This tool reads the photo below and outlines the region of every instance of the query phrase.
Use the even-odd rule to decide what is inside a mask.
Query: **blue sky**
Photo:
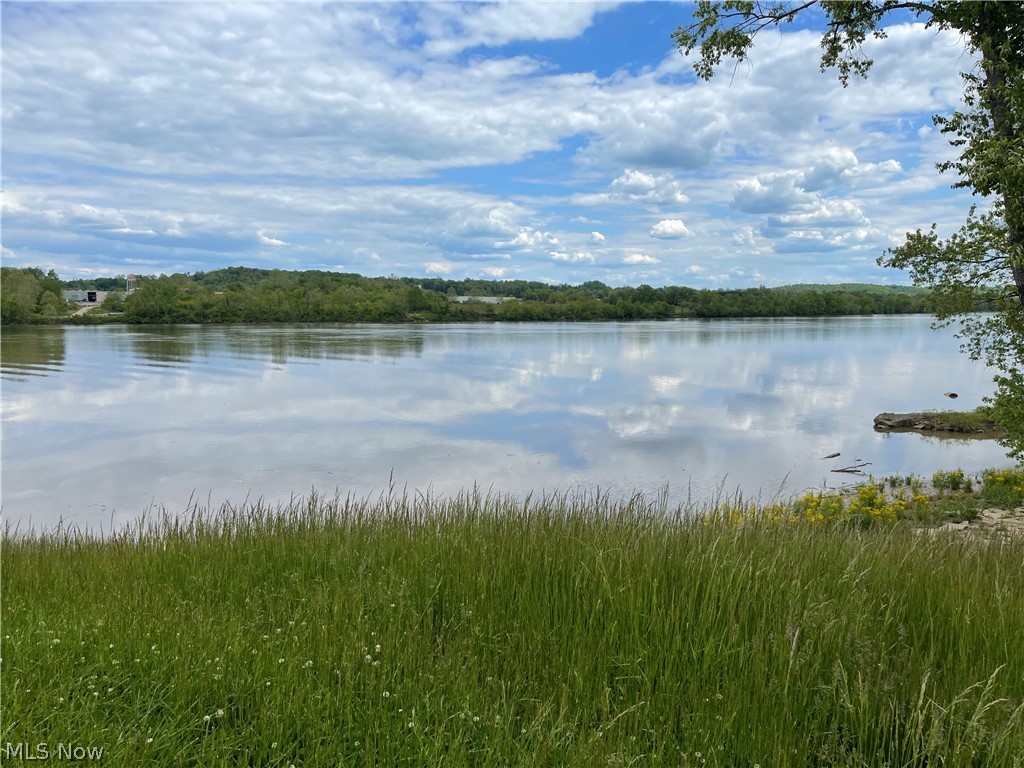
[[[876,61],[870,77],[843,90],[834,74],[818,72],[821,14],[759,37],[750,62],[724,68],[712,82],[698,81],[669,38],[676,26],[688,23],[693,6],[685,3],[97,3],[2,3],[3,206],[2,258],[4,265],[53,267],[64,277],[204,271],[232,265],[425,276],[719,287],[853,281],[906,283],[906,275],[877,267],[875,259],[910,230],[935,224],[948,235],[963,219],[972,199],[934,168],[954,153],[930,119],[960,106],[960,72],[973,64],[959,37],[901,18],[865,50]]]

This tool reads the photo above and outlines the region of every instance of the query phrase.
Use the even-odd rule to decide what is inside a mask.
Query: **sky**
[[[876,259],[911,231],[933,224],[947,235],[961,224],[973,199],[934,167],[956,154],[931,119],[961,107],[962,72],[974,63],[959,37],[902,17],[892,19],[885,40],[868,40],[864,53],[876,61],[870,75],[843,88],[834,72],[818,71],[823,15],[815,9],[795,24],[761,33],[747,63],[726,63],[709,83],[698,79],[669,36],[690,21],[693,4],[564,2],[497,3],[18,3],[2,2],[2,264],[56,269],[62,278],[206,271],[228,266],[356,272],[364,275],[537,280],[558,284],[599,280],[610,285],[685,285],[699,288],[845,282],[908,283],[907,274],[876,266]]]

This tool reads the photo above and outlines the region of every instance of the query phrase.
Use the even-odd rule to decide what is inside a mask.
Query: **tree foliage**
[[[809,286],[776,289],[702,290],[678,286],[656,287],[646,286],[613,288],[595,280],[578,286],[549,284],[520,280],[494,281],[367,277],[315,271],[293,272],[232,268],[208,273],[140,279],[140,289],[126,298],[123,320],[138,323],[183,322],[457,322],[488,321],[578,321],[734,317],[823,316],[928,312],[935,308],[930,292],[922,290],[903,290],[878,286]],[[471,298],[488,296],[510,299],[492,304]],[[471,297],[465,304],[452,299],[456,297]]]
[[[959,153],[957,159],[939,164],[938,171],[955,173],[954,187],[969,188],[979,199],[959,231],[943,239],[935,226],[907,234],[906,242],[880,257],[879,264],[909,271],[914,283],[934,290],[938,322],[959,321],[965,351],[1000,369],[994,401],[997,417],[1007,429],[1006,445],[1016,458],[1024,461],[1024,388],[1024,143],[1021,135],[1024,122],[1024,4],[1013,2],[973,2],[832,1],[791,3],[742,0],[700,1],[695,10],[692,24],[676,29],[672,37],[682,54],[698,53],[693,66],[700,77],[708,80],[724,59],[745,60],[759,31],[791,22],[801,13],[817,5],[827,19],[819,67],[824,71],[835,68],[844,86],[852,76],[866,77],[873,63],[862,48],[868,37],[885,38],[884,20],[897,10],[912,13],[932,28],[957,30],[978,64],[963,73],[965,110],[933,119]],[[972,315],[978,290],[995,291],[994,316]]]
[[[935,311],[933,293],[917,288],[854,284],[797,286],[725,290],[698,289],[681,286],[654,287],[647,285],[613,288],[595,279],[576,286],[520,280],[495,281],[467,279],[368,277],[346,273],[269,270],[233,267],[209,272],[138,277],[138,290],[126,296],[120,292],[109,292],[102,308],[122,315],[106,317],[88,315],[67,319],[82,323],[117,321],[145,324],[173,323],[562,321],[582,321],[693,318],[820,316],[921,313]],[[5,308],[4,324],[47,321],[40,298],[39,270],[9,270],[4,273]],[[475,299],[461,304],[454,297],[489,297],[509,299],[496,304]],[[984,308],[991,299],[981,294],[973,298],[976,308]],[[56,280],[56,293],[46,295],[58,299],[61,283]],[[56,315],[68,317],[64,302]],[[92,289],[88,281],[74,281]]]
[[[4,324],[30,323],[47,318],[63,316],[67,312],[68,304],[63,298],[61,281],[53,269],[46,273],[37,268],[21,268],[1,267],[0,272],[0,320]]]

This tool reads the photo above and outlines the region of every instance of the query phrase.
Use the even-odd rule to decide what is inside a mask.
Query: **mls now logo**
[[[26,742],[15,743],[7,742],[3,744],[2,756],[4,760],[44,761],[52,759],[70,761],[101,760],[103,755],[103,747],[90,747],[68,743],[60,743],[53,745],[46,743],[33,744]]]

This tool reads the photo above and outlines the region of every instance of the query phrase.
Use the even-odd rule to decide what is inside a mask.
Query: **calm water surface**
[[[951,332],[931,330],[927,316],[619,323],[395,326],[225,326],[24,328],[2,332],[2,516],[22,526],[50,527],[60,520],[110,531],[155,506],[180,511],[192,496],[215,503],[259,498],[277,501],[311,491],[377,494],[390,482],[445,494],[475,485],[514,494],[583,487],[617,495],[669,492],[671,502],[708,499],[723,490],[768,498],[855,480],[830,470],[865,460],[874,475],[925,473],[957,467],[972,471],[1009,464],[996,442],[874,433],[871,419],[879,412],[950,408],[945,391],[959,392],[955,407],[974,408],[991,390],[991,372],[960,354]],[[819,458],[839,451],[836,461]]]

